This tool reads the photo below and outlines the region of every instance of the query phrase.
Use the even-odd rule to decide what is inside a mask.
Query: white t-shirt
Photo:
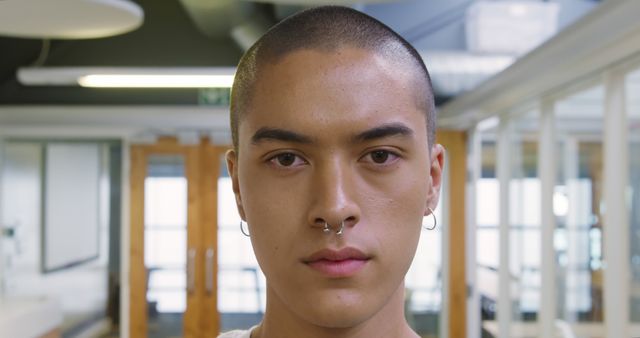
[[[219,338],[250,338],[252,330],[235,330],[233,331],[227,332],[222,334],[217,337]]]

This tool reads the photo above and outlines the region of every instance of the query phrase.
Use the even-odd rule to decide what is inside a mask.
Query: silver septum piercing
[[[324,222],[324,225],[323,232],[327,234],[331,232],[331,228],[328,223],[329,222]],[[336,235],[342,235],[344,226],[344,221],[342,221],[340,226],[338,230],[336,231]]]
[[[433,226],[431,227],[425,227],[423,226],[424,229],[429,230],[433,230],[435,229],[437,225],[437,220],[434,211],[429,207],[427,207],[429,210],[434,220]]]

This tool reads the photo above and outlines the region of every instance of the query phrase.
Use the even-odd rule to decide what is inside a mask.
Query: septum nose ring
[[[325,220],[324,225],[323,232],[326,234],[330,233],[332,228],[331,228],[329,224]],[[344,221],[342,221],[339,228],[335,233],[337,234],[335,235],[342,235],[344,226]]]

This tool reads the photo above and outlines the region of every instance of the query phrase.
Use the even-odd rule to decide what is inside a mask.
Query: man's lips
[[[371,258],[370,256],[355,248],[348,247],[339,250],[325,249],[315,252],[307,258],[303,260],[303,263],[326,276],[333,278],[341,278],[353,276],[364,267]]]

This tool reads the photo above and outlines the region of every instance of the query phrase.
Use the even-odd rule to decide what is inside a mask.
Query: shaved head
[[[429,145],[433,147],[435,138],[435,106],[431,82],[427,69],[418,52],[403,38],[378,20],[350,8],[335,6],[326,6],[306,10],[287,18],[272,28],[253,45],[240,60],[233,85],[230,104],[232,137],[234,148],[238,151],[238,129],[243,117],[253,109],[251,102],[254,88],[260,77],[261,72],[266,67],[276,64],[292,52],[305,49],[331,53],[343,48],[358,48],[373,52],[393,61],[398,67],[412,73],[416,106],[425,113]]]

